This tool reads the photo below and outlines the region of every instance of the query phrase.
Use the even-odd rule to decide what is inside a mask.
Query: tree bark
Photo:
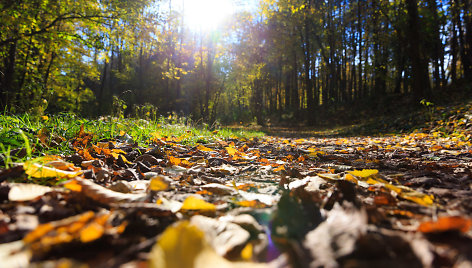
[[[407,18],[408,22],[407,37],[408,35],[408,53],[411,61],[412,73],[412,89],[416,102],[424,98],[429,98],[431,95],[431,87],[429,79],[428,68],[427,62],[423,54],[422,43],[421,45],[422,36],[419,27],[419,20],[417,0],[405,0],[408,16]]]

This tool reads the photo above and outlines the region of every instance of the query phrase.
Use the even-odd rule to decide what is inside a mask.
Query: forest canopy
[[[264,125],[268,119],[278,122],[288,122],[295,118],[308,124],[316,124],[328,115],[348,116],[351,110],[365,105],[386,112],[394,109],[392,100],[408,100],[410,104],[447,95],[459,84],[462,92],[471,91],[472,65],[472,4],[470,0],[354,0],[264,0],[258,1],[120,0],[6,0],[0,3],[0,108],[9,112],[54,113],[67,110],[86,116],[109,114],[120,116],[164,115],[176,113],[207,122],[253,122]],[[218,21],[204,20],[220,14]]]

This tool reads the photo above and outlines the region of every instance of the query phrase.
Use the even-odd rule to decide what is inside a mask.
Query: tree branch
[[[8,44],[14,42],[18,41],[26,37],[30,37],[36,35],[42,34],[48,32],[48,30],[52,28],[58,24],[59,22],[71,20],[91,20],[95,22],[97,22],[92,19],[98,19],[96,18],[105,19],[114,19],[115,17],[114,16],[92,15],[84,15],[70,13],[64,14],[63,14],[59,16],[42,28],[38,30],[27,33],[20,34],[17,36],[13,37],[0,41],[0,47]]]

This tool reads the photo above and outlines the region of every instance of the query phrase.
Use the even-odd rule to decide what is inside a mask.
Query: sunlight
[[[184,20],[185,24],[193,30],[200,31],[210,31],[215,29],[225,22],[225,20],[233,14],[234,10],[234,6],[231,0],[184,0]]]

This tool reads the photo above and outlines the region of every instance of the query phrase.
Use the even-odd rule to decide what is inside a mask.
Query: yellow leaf
[[[30,176],[35,178],[56,177],[63,177],[72,178],[78,176],[83,172],[79,169],[74,167],[72,171],[62,170],[67,168],[70,169],[69,167],[74,165],[65,162],[61,160],[51,161],[51,165],[59,167],[59,168],[52,167],[48,166],[48,163],[42,164],[43,158],[38,161],[34,159],[30,161],[26,161],[23,166],[26,174]]]
[[[172,156],[168,156],[169,162],[173,165],[179,165],[181,163],[181,159],[179,158],[174,157]]]
[[[169,184],[165,181],[164,177],[160,176],[156,176],[156,177],[151,178],[150,185],[151,186],[149,186],[152,191],[161,191],[166,190],[169,188]]]
[[[339,174],[322,173],[319,173],[316,175],[324,179],[329,180],[341,180],[341,178]]]
[[[382,183],[378,181],[371,178],[367,178],[367,180],[365,182],[368,184],[375,185],[380,184]]]
[[[181,208],[181,210],[198,210],[211,211],[215,211],[217,207],[213,204],[207,202],[194,196],[190,196],[185,199]]]
[[[211,149],[202,145],[198,145],[197,148],[198,150],[203,151],[212,152],[215,151]]]
[[[278,167],[273,170],[275,172],[282,171],[280,170],[285,170],[284,166],[282,165]]]
[[[242,201],[236,202],[237,205],[244,207],[259,208],[263,208],[267,207],[267,205],[257,200],[244,200]]]
[[[119,156],[124,163],[132,165],[134,163],[132,163],[126,159],[126,157],[122,155],[119,155]]]
[[[378,170],[374,169],[363,169],[362,171],[358,170],[351,171],[347,172],[357,177],[364,179],[366,179],[373,176],[377,175],[379,172]]]
[[[154,268],[181,268],[185,267],[200,268],[215,267],[232,268],[267,267],[266,265],[247,262],[231,262],[220,256],[216,252],[205,239],[205,234],[197,227],[191,224],[187,221],[182,221],[176,225],[168,227],[163,233],[153,248],[149,256],[149,267]]]
[[[120,149],[112,149],[112,153],[113,152],[117,154],[126,154],[126,152]]]
[[[241,252],[241,258],[244,260],[248,261],[252,259],[253,251],[253,247],[252,243],[248,243],[243,249]]]
[[[190,167],[191,167],[195,164],[188,161],[189,160],[183,159],[185,160],[181,160],[180,166],[189,168]]]
[[[415,191],[414,192],[404,193],[400,194],[401,197],[405,199],[409,200],[421,205],[426,206],[430,206],[434,204],[434,196],[430,195],[423,194]]]
[[[93,222],[81,230],[80,231],[80,239],[82,243],[87,243],[96,240],[102,236],[104,232],[104,227],[101,225],[94,222]]]
[[[35,229],[29,233],[23,238],[23,242],[27,243],[31,243],[39,239],[54,229],[54,226],[50,223],[45,223],[47,224],[42,224],[40,225]]]
[[[189,221],[185,221],[177,225],[169,227],[166,229],[153,249],[150,255],[150,267],[171,268],[190,267],[194,267],[195,261],[199,254],[208,249],[209,247],[204,239],[204,233],[195,226],[190,225]]]
[[[226,150],[229,155],[234,156],[238,151],[238,150],[232,147],[225,147]]]
[[[370,184],[379,184],[383,186],[383,187],[392,191],[402,198],[416,203],[425,206],[430,206],[434,204],[434,196],[421,193],[402,185],[397,186],[389,183],[381,179],[373,180],[375,179],[368,178],[366,182]]]
[[[356,184],[358,183],[358,180],[355,178],[356,177],[350,174],[346,174],[345,176],[345,180],[348,181],[349,181]]]

